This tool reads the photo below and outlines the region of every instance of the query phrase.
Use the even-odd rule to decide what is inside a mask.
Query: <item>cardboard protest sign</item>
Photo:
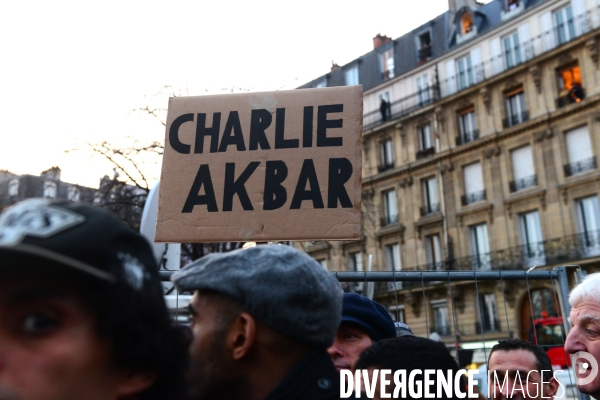
[[[360,224],[362,153],[362,86],[223,95],[171,98],[169,102],[155,242],[195,242],[359,239]]]

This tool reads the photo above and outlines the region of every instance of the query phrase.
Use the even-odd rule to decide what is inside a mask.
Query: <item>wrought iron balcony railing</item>
[[[416,153],[416,158],[417,160],[429,157],[434,155],[435,151],[435,149],[433,146],[426,149],[420,150]]]
[[[509,186],[510,192],[515,192],[528,188],[537,186],[537,175],[533,175],[519,179],[509,182]]]
[[[399,222],[398,214],[391,214],[381,218],[380,222],[382,227],[391,225],[396,224]]]
[[[394,162],[392,161],[385,163],[378,166],[378,172],[381,173],[383,172],[394,168]]]
[[[478,202],[486,200],[486,192],[487,191],[483,190],[482,191],[470,193],[461,196],[461,202],[463,206],[465,206]]]
[[[596,161],[595,157],[585,159],[581,160],[570,163],[563,166],[565,176],[567,177],[596,169]]]
[[[523,111],[523,112],[510,115],[506,118],[504,118],[502,124],[503,124],[503,128],[508,128],[520,124],[529,120],[529,115],[528,111]]]
[[[460,135],[455,138],[456,147],[457,146],[471,142],[479,138],[479,131],[476,129],[470,132],[464,132]]]
[[[585,90],[579,87],[578,88],[574,88],[567,94],[560,97],[555,100],[557,108],[561,108],[571,104],[578,103],[585,99]]]
[[[440,204],[439,202],[437,203],[433,203],[420,207],[420,214],[422,217],[428,215],[440,212]]]

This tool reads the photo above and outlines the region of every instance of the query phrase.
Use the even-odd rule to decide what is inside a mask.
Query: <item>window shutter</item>
[[[476,193],[482,191],[484,188],[482,174],[481,163],[478,162],[465,167],[464,169],[465,187],[466,194]]]
[[[446,62],[446,86],[444,95],[448,95],[452,94],[456,92],[456,76],[455,61],[451,60]],[[443,88],[442,86],[442,92],[444,92]]]
[[[590,158],[593,156],[592,148],[589,133],[586,125],[566,133],[566,138],[568,157],[570,163],[576,162]]]
[[[526,61],[533,57],[532,51],[531,51],[530,32],[529,25],[526,23],[518,27],[519,48],[520,47],[521,60]]]
[[[500,38],[495,38],[490,41],[492,60],[492,70],[493,74],[497,74],[501,73],[504,69],[503,61],[502,56],[502,51],[501,47]]]
[[[555,33],[553,30],[552,15],[550,11],[546,13],[541,15],[539,19],[540,23],[542,39],[542,47],[541,51],[545,52],[550,50],[556,46],[556,42]]]
[[[526,146],[512,151],[513,173],[515,180],[522,179],[534,175],[534,168],[532,155],[531,146]]]
[[[470,54],[471,64],[473,71],[473,75],[474,83],[480,82],[484,79],[482,63],[481,58],[481,48],[474,48]]]

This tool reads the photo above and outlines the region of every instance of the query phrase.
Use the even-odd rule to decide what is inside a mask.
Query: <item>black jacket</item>
[[[301,359],[278,385],[264,400],[335,400],[340,399],[340,376],[333,364],[330,355],[324,350],[313,350]]]

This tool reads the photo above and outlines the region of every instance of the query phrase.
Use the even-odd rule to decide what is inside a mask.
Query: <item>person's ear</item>
[[[554,398],[556,395],[558,391],[559,387],[559,383],[553,376],[549,381],[547,387],[547,388],[548,389],[543,391],[546,392],[541,394],[546,398]],[[543,387],[547,385],[543,385],[542,384],[542,389]]]
[[[119,384],[117,392],[118,392],[118,398],[127,398],[140,393],[149,388],[157,379],[157,372],[138,372],[134,373],[129,371],[124,373]]]
[[[249,314],[244,312],[238,315],[234,321],[230,325],[227,335],[227,349],[230,353],[234,361],[239,360],[246,356],[254,344],[256,339],[256,320]]]

